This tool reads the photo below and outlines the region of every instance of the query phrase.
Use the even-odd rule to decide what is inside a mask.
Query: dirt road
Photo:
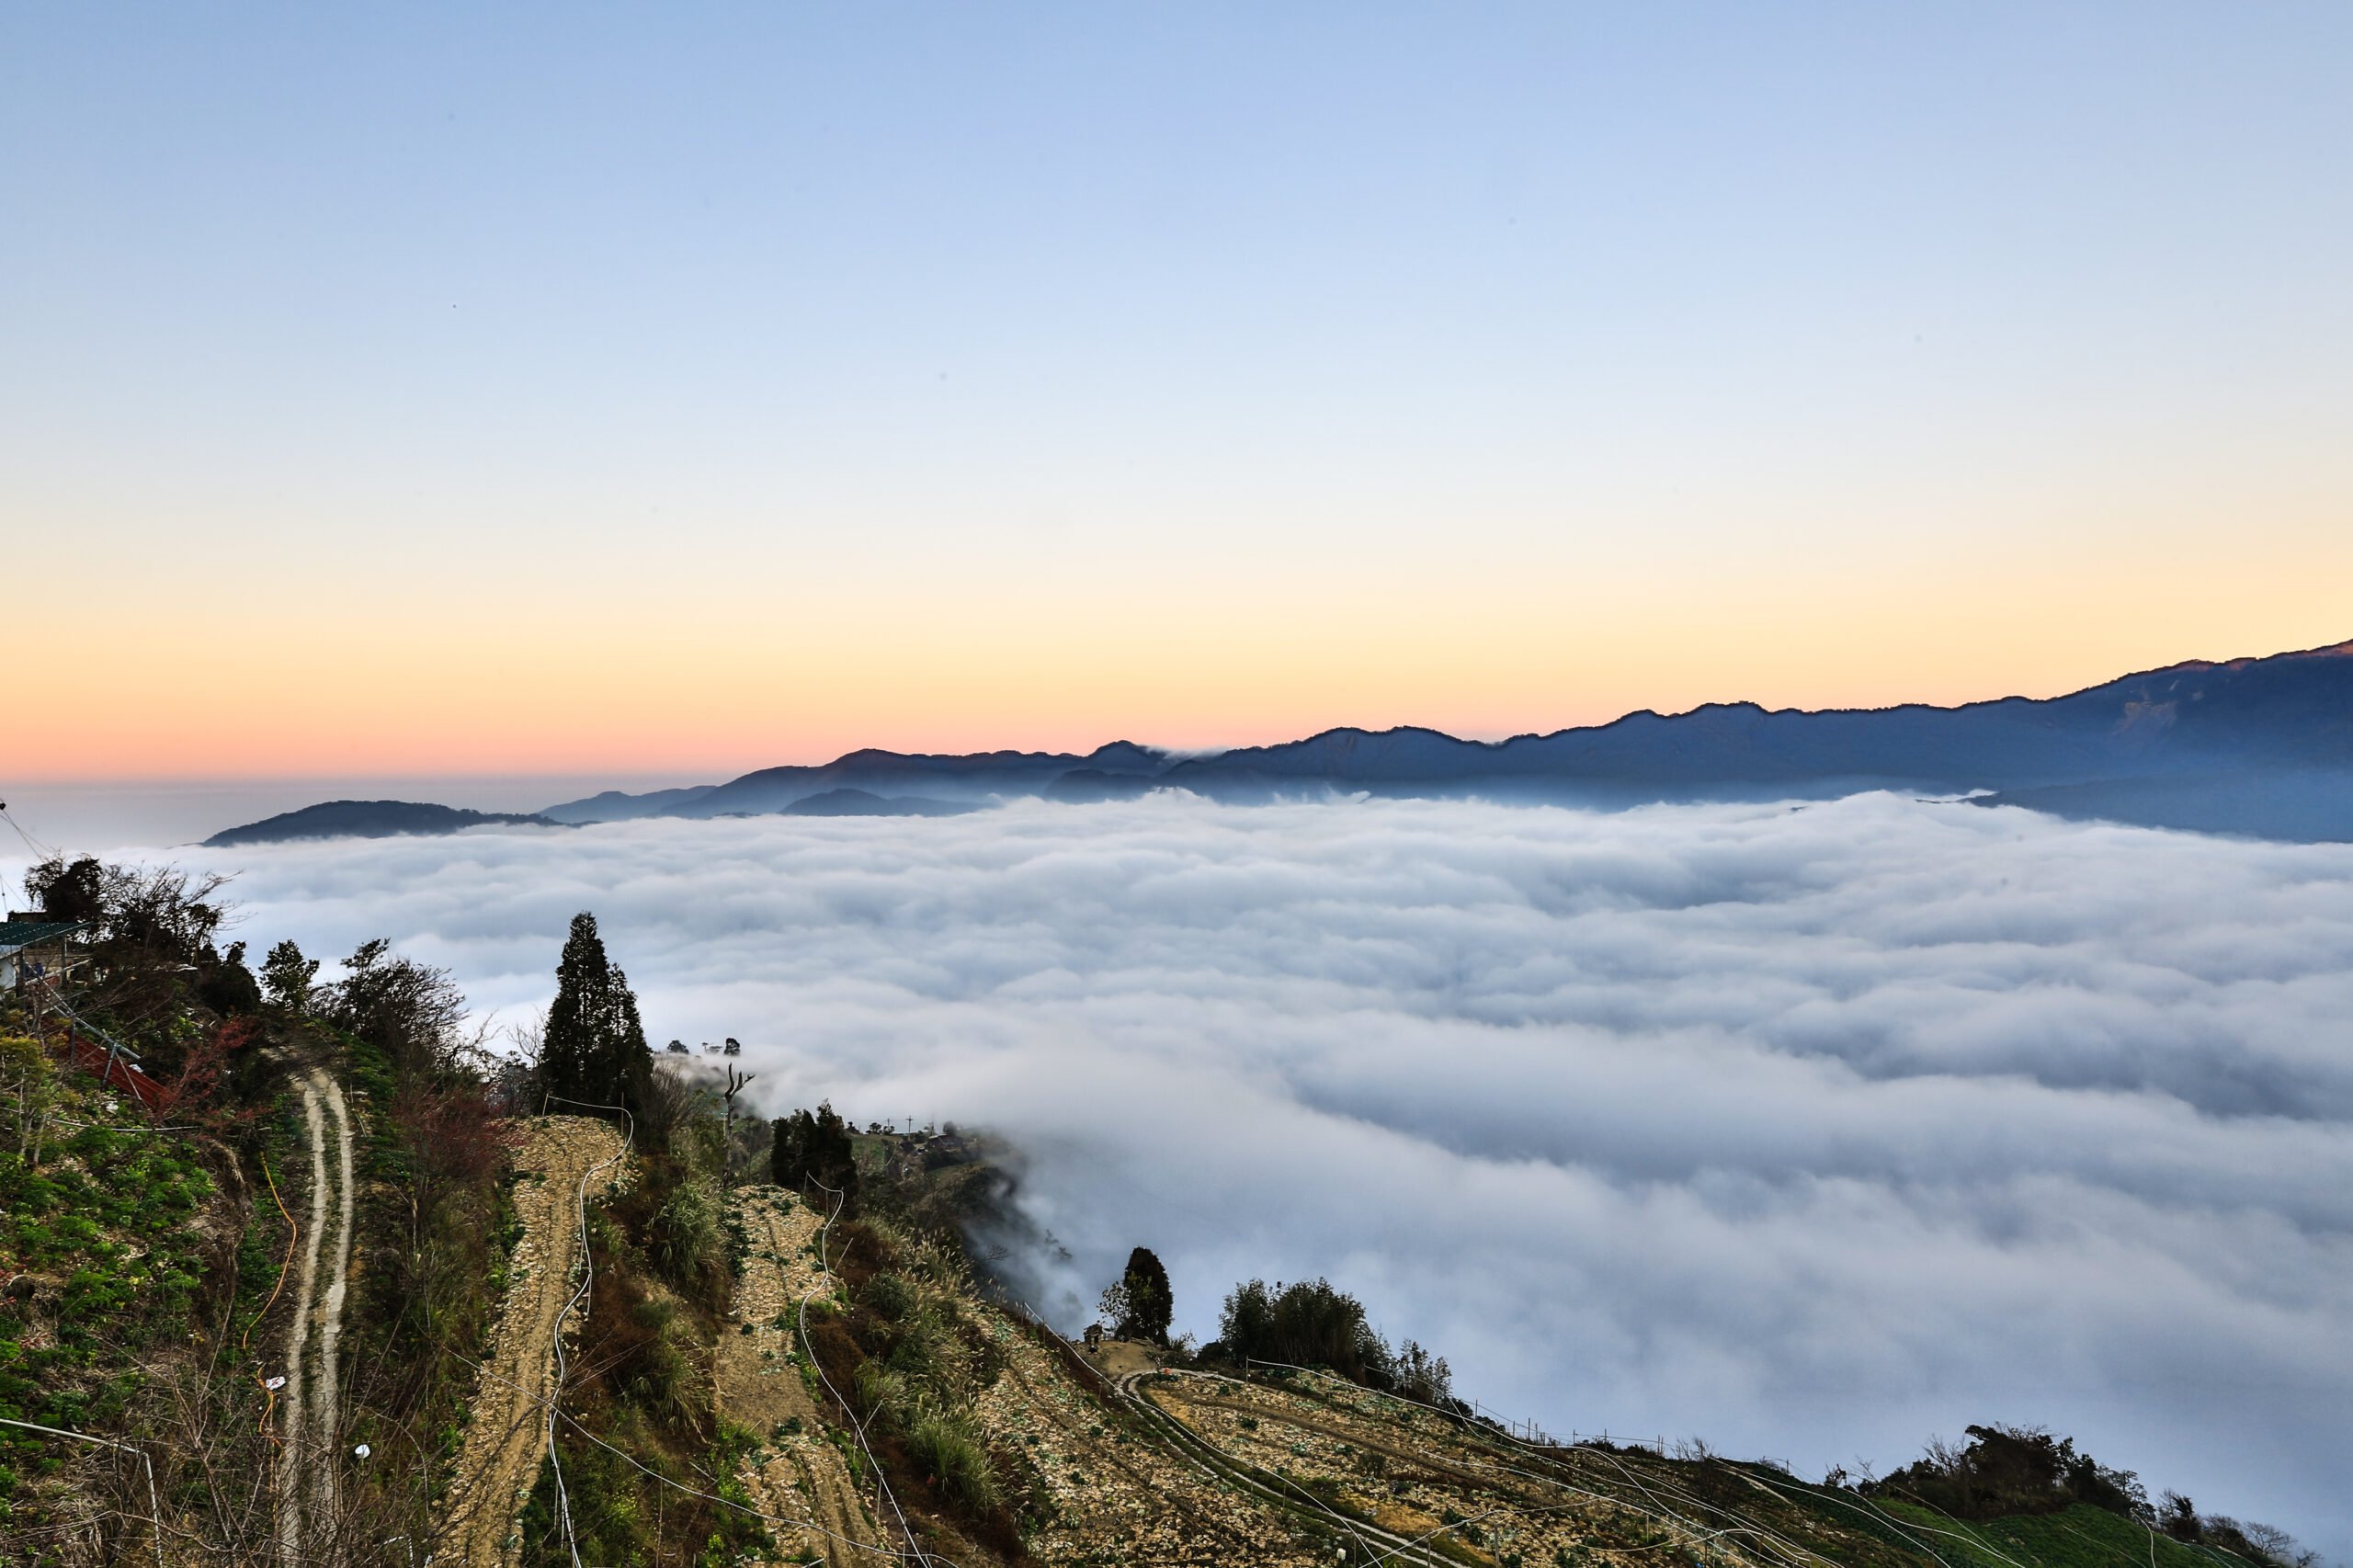
[[[310,1159],[308,1213],[302,1231],[301,1263],[283,1356],[283,1385],[278,1406],[281,1443],[275,1480],[278,1555],[282,1563],[334,1562],[341,1558],[336,1540],[341,1451],[339,1340],[347,1284],[355,1194],[351,1119],[339,1085],[314,1067],[301,1084],[302,1110]],[[332,1115],[335,1159],[328,1158],[327,1121]],[[324,1291],[320,1290],[323,1251],[327,1267]]]
[[[520,1559],[517,1519],[547,1456],[547,1403],[555,1396],[555,1338],[577,1314],[568,1314],[582,1265],[580,1204],[608,1191],[624,1171],[621,1131],[602,1119],[547,1116],[529,1122],[514,1159],[518,1176],[513,1199],[523,1232],[515,1250],[493,1345],[476,1389],[435,1549],[434,1561],[473,1568],[506,1568]]]
[[[823,1218],[782,1190],[763,1185],[735,1188],[731,1203],[748,1241],[748,1252],[734,1290],[730,1323],[722,1332],[714,1365],[716,1403],[725,1419],[760,1434],[762,1447],[747,1457],[741,1473],[757,1508],[773,1517],[807,1521],[799,1540],[786,1524],[769,1526],[784,1562],[821,1561],[839,1564],[880,1561],[881,1535],[806,1384],[791,1326],[794,1310],[805,1295],[831,1290],[812,1252]]]

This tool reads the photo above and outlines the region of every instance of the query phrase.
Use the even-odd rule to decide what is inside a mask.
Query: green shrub
[[[936,1410],[926,1410],[910,1425],[906,1437],[908,1453],[917,1466],[925,1471],[949,1500],[977,1514],[995,1507],[999,1491],[984,1448],[964,1422]]]
[[[887,1364],[893,1372],[911,1381],[920,1382],[931,1380],[938,1370],[940,1336],[929,1324],[917,1322],[902,1334],[887,1357]]]
[[[870,1415],[887,1415],[894,1412],[905,1403],[906,1392],[904,1381],[877,1361],[869,1359],[858,1366],[855,1381],[855,1392],[858,1404]]]
[[[696,1288],[719,1263],[720,1206],[716,1193],[704,1181],[688,1180],[676,1185],[655,1215],[651,1229],[650,1254],[657,1272],[688,1290]]]
[[[1866,1495],[1915,1501],[1957,1518],[1983,1520],[2006,1516],[2052,1514],[2078,1502],[2143,1521],[2152,1517],[2145,1493],[2133,1473],[2107,1468],[2075,1449],[2074,1442],[2040,1429],[1995,1426],[1968,1426],[1966,1448],[1933,1441],[1925,1458],[1862,1489]]]
[[[880,1316],[891,1322],[901,1322],[916,1308],[915,1291],[905,1278],[893,1272],[881,1272],[869,1280],[863,1290],[864,1302]]]

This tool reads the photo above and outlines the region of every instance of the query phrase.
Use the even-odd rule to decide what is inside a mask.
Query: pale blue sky
[[[1120,732],[1201,743],[1350,720],[1507,731],[1719,696],[1817,703],[2063,687],[2154,659],[2258,652],[2346,635],[2353,528],[2353,7],[2223,6],[857,7],[12,7],[0,21],[0,507],[25,568],[53,575],[104,550],[112,594],[149,627],[176,604],[255,601],[221,637],[233,688],[267,682],[290,640],[318,650],[299,678],[401,687],[418,710],[391,757],[309,743],[286,713],[240,710],[232,729],[284,767],[596,763],[585,712],[520,757],[429,721],[487,665],[537,692],[523,647],[633,623],[703,637],[698,669],[819,672],[859,627],[874,639],[834,686],[729,687],[733,706],[646,744],[680,763],[767,762],[838,741],[964,741],[960,715],[1021,744]],[[1040,675],[1141,642],[1111,692]],[[141,770],[136,747],[95,731],[78,742],[94,770]],[[130,676],[105,688],[116,729],[154,728]],[[612,655],[614,680],[668,656],[652,637]],[[1972,664],[1887,645],[1915,625]],[[20,604],[17,628],[47,634],[70,621]]]

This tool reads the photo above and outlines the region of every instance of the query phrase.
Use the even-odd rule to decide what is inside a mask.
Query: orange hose
[[[299,1226],[287,1210],[277,1188],[266,1157],[259,1159],[274,1200],[290,1230],[290,1237],[287,1254],[272,1293],[261,1311],[248,1324],[240,1341],[241,1353],[246,1348],[253,1327],[265,1318],[280,1292],[299,1239]],[[263,1384],[267,1402],[256,1432],[267,1433],[274,1409],[275,1392]]]

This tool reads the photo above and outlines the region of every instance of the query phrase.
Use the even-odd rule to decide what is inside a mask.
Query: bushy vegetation
[[[2197,1522],[2196,1541],[2255,1562],[2272,1564],[2276,1568],[2315,1568],[2321,1560],[2317,1551],[2302,1547],[2287,1530],[2256,1521],[2243,1522],[2223,1515],[2198,1515],[2186,1497],[2182,1499],[2182,1512]]]
[[[430,1537],[433,1500],[457,1449],[476,1362],[485,1350],[504,1273],[506,1200],[502,1176],[512,1136],[491,1085],[482,1040],[464,1032],[465,999],[444,971],[394,954],[384,940],[366,941],[343,961],[341,979],[278,1004],[282,1036],[302,1056],[327,1063],[367,1104],[358,1233],[359,1280],[345,1329],[359,1347],[347,1424],[352,1439],[411,1462],[369,1466],[353,1477],[351,1533]],[[316,971],[290,941],[272,952],[284,975]]]
[[[110,865],[85,858],[53,858],[34,867],[24,878],[25,891],[46,918],[84,923],[87,961],[73,975],[76,1010],[138,1054],[150,1073],[167,1083],[183,1069],[191,1048],[209,1035],[222,1018],[255,1010],[259,987],[244,965],[242,943],[224,955],[214,945],[229,912],[218,895],[225,881],[219,877],[193,878],[177,869]]]
[[[1262,1278],[1245,1282],[1228,1295],[1221,1313],[1220,1339],[1203,1351],[1205,1358],[1221,1358],[1245,1364],[1252,1360],[1326,1369],[1364,1386],[1440,1405],[1451,1402],[1451,1373],[1447,1362],[1409,1339],[1396,1351],[1369,1324],[1364,1307],[1356,1298],[1320,1279],[1269,1287]]]
[[[769,1540],[736,1476],[737,1463],[754,1437],[718,1420],[702,1365],[714,1327],[706,1316],[642,1270],[643,1259],[619,1223],[601,1214],[590,1225],[599,1291],[580,1340],[557,1443],[570,1504],[570,1536],[558,1517],[554,1466],[545,1466],[521,1522],[526,1568],[569,1568],[574,1543],[584,1561],[603,1563],[687,1562],[722,1568],[767,1546]]]
[[[2316,1558],[2281,1529],[2219,1516],[2200,1516],[2188,1497],[2169,1491],[2153,1506],[2137,1474],[2100,1464],[2069,1439],[2040,1429],[1992,1425],[1967,1426],[1964,1446],[1932,1439],[1921,1459],[1858,1490],[1896,1510],[1986,1528],[1962,1537],[1984,1547],[1989,1561],[2004,1561],[2003,1546],[2029,1549],[2041,1562],[2069,1568],[2088,1541],[2097,1556],[2109,1548],[2153,1558],[2159,1552],[2153,1530],[2171,1543],[2210,1548],[2275,1568],[2311,1568]],[[2179,1554],[2183,1562],[2215,1560]]]
[[[2152,1516],[2145,1492],[2135,1474],[2102,1466],[2066,1439],[2040,1429],[1971,1425],[1964,1447],[1932,1440],[1924,1458],[1867,1487],[1868,1493],[1906,1498],[1962,1520],[2053,1512],[2079,1503],[2143,1520]]]
[[[926,1498],[964,1532],[1002,1550],[1017,1550],[1025,1512],[1035,1513],[1038,1491],[1020,1455],[994,1452],[974,1414],[976,1402],[1004,1371],[1004,1350],[974,1311],[974,1284],[961,1244],[952,1233],[909,1233],[879,1216],[840,1223],[843,1276],[852,1284],[854,1309],[845,1319],[817,1324],[815,1348],[840,1375],[879,1453],[910,1487],[910,1498]]]
[[[46,981],[0,999],[0,1415],[142,1445],[165,1455],[158,1481],[179,1482],[168,1456],[218,1431],[205,1367],[218,1362],[225,1310],[235,1294],[238,1219],[246,1179],[240,1155],[262,1139],[270,1079],[256,986],[235,943],[223,955],[212,942],[226,915],[216,888],[173,870],[107,866],[86,858],[40,864],[26,878],[27,892],[47,917],[81,923],[73,960]],[[150,1532],[144,1476],[110,1451],[0,1428],[0,1538],[78,1560],[108,1560]],[[140,1058],[153,1107],[72,1063],[74,1043]]]
[[[813,1112],[802,1108],[774,1121],[769,1176],[777,1185],[796,1190],[820,1186],[846,1201],[856,1198],[858,1173],[854,1138],[847,1125],[826,1101]]]
[[[212,1177],[182,1142],[134,1123],[116,1125],[94,1080],[62,1075],[34,1041],[0,1020],[0,1073],[15,1123],[0,1156],[0,1277],[10,1283],[0,1301],[0,1416],[76,1430],[117,1428],[130,1414],[144,1381],[136,1365],[141,1353],[158,1343],[184,1337],[209,1265],[203,1239],[192,1223],[215,1195]],[[38,1436],[0,1427],[0,1520],[15,1515],[14,1498],[28,1477],[51,1473],[75,1459]]]

